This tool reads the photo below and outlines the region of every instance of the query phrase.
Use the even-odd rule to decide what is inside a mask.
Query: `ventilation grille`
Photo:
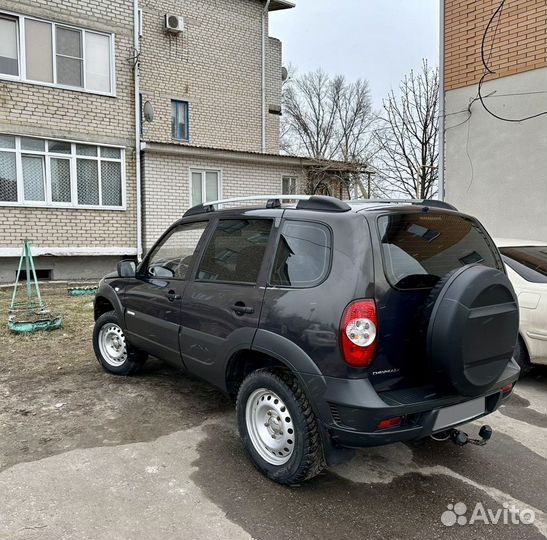
[[[333,418],[334,420],[337,424],[341,424],[343,423],[341,419],[340,413],[336,405],[334,404],[329,402],[328,404]]]

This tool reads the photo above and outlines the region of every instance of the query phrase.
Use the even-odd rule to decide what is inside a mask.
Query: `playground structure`
[[[32,255],[30,242],[26,239],[23,244],[23,248],[16,276],[16,280],[8,315],[8,327],[12,332],[19,333],[30,333],[38,331],[50,331],[60,328],[62,324],[62,314],[52,312],[47,306],[42,297],[36,274],[36,271]],[[18,290],[21,283],[21,273],[23,269],[24,264],[26,279],[26,300],[18,300]]]

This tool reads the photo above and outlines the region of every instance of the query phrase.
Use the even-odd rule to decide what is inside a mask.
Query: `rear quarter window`
[[[386,276],[391,285],[400,289],[419,289],[433,287],[441,277],[453,270],[469,264],[479,263],[494,268],[502,268],[498,255],[479,225],[470,219],[459,215],[429,212],[427,213],[403,213],[381,216],[378,221],[384,267]]]
[[[326,279],[330,269],[331,255],[331,234],[329,229],[324,225],[315,222],[293,221],[286,221],[282,227],[274,264],[271,281],[271,285],[296,288],[306,288],[316,286]]]

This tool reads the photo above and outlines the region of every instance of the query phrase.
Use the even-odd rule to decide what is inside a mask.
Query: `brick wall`
[[[22,238],[29,237],[35,246],[84,247],[136,247],[135,204],[135,168],[133,106],[133,76],[129,60],[132,56],[132,3],[128,1],[92,0],[0,0],[0,9],[94,30],[114,33],[116,49],[116,97],[111,97],[70,90],[45,87],[34,84],[0,80],[0,132],[68,139],[89,142],[114,144],[126,147],[126,183],[127,211],[42,208],[0,207],[0,247],[19,247]]]
[[[490,60],[490,64],[496,72],[496,76],[489,76],[488,80],[547,66],[547,2],[543,0],[507,0],[502,13]],[[481,59],[481,43],[488,21],[500,4],[500,0],[445,0],[445,90],[477,84],[484,71]],[[494,20],[486,40],[487,53],[489,53],[496,24]]]
[[[144,32],[141,43],[141,91],[144,100],[152,102],[155,112],[154,122],[144,124],[143,140],[171,143],[171,99],[187,100],[190,105],[190,145],[249,151],[261,151],[262,108],[261,21],[264,4],[258,1],[242,0],[184,0],[141,0],[144,17]],[[267,43],[267,58],[268,102],[280,103],[281,81],[281,43],[270,39]],[[268,114],[267,147],[271,153],[279,150],[279,117]],[[185,20],[185,31],[179,35],[166,34],[164,30],[164,17],[167,12],[183,16]]]
[[[303,172],[299,166],[275,165],[267,165],[234,161],[229,162],[205,159],[195,159],[187,157],[149,153],[145,153],[143,161],[143,187],[144,245],[147,250],[173,222],[181,218],[190,205],[190,169],[213,169],[221,171],[222,198],[228,198],[257,195],[280,194],[283,176],[295,176],[298,180],[303,181]],[[299,184],[299,191],[304,187]]]

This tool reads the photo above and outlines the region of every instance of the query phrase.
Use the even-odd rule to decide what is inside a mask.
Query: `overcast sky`
[[[293,0],[297,8],[270,13],[270,35],[281,39],[283,43],[283,61],[285,65],[292,64],[301,72],[310,71],[320,67],[330,74],[342,74],[351,80],[365,77],[369,81],[374,105],[380,107],[382,99],[392,87],[396,87],[402,76],[412,68],[419,68],[422,58],[426,58],[434,65],[438,65],[439,9],[439,0]]]

